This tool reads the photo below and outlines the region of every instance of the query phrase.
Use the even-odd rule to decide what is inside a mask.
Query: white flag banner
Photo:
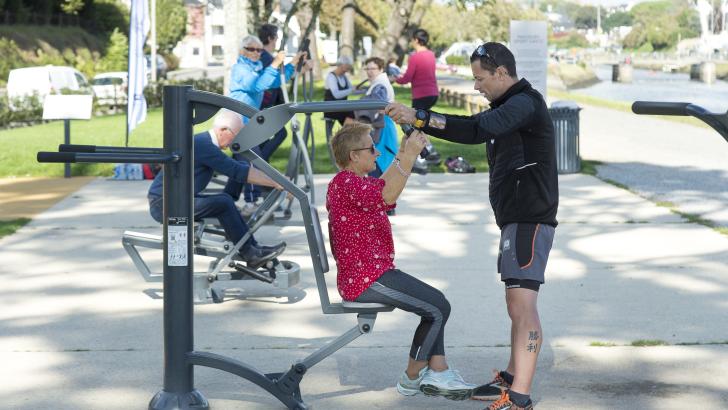
[[[129,54],[128,77],[128,93],[127,122],[129,132],[134,129],[137,125],[145,120],[146,116],[147,106],[143,91],[147,83],[146,66],[146,62],[144,58],[144,46],[150,27],[150,22],[148,12],[148,5],[147,0],[131,0],[130,28],[129,33]]]

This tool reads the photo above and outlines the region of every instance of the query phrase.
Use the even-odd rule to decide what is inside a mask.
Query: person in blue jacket
[[[218,219],[223,228],[228,239],[236,243],[244,237],[249,229],[238,211],[232,198],[226,193],[211,195],[201,194],[212,178],[214,172],[227,175],[229,179],[243,183],[250,182],[282,190],[281,186],[260,171],[249,166],[249,164],[233,160],[221,151],[230,145],[243,126],[242,117],[238,114],[223,108],[215,117],[212,129],[194,136],[194,218],[199,219],[213,217]],[[239,250],[237,257],[247,263],[249,267],[256,269],[282,253],[286,245],[284,241],[272,246],[259,245],[252,234]],[[155,178],[148,191],[148,197],[151,216],[158,222],[163,223],[163,172],[160,172]]]
[[[281,75],[279,70],[285,58],[285,52],[281,51],[274,55],[271,60],[262,61],[261,56],[266,52],[260,38],[249,34],[241,42],[240,55],[236,63],[232,68],[230,83],[230,97],[256,108],[260,109],[265,91],[281,85]],[[255,208],[255,203],[261,192],[247,187],[245,198],[246,205],[242,208],[245,216],[250,215]],[[225,190],[236,202],[239,198],[243,187],[239,182],[229,180]],[[305,53],[297,53],[290,63],[283,66],[284,76],[287,82],[293,75],[295,66]],[[259,147],[253,150],[267,162],[272,152],[265,156]],[[232,157],[239,161],[247,161],[238,155]],[[243,122],[247,123],[248,119],[244,117]]]

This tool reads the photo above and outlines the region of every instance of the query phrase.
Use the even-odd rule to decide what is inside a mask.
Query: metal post
[[[193,228],[193,161],[192,110],[188,96],[191,86],[164,86],[163,112],[165,152],[178,154],[182,159],[175,164],[165,163],[163,197],[164,206],[163,237],[164,307],[164,388],[153,397],[149,404],[149,410],[194,409],[209,409],[209,404],[202,394],[194,388],[193,366],[188,362],[187,354],[193,350],[193,300],[192,296],[193,256],[192,248]]]
[[[64,123],[64,144],[70,144],[70,120],[65,118]],[[71,164],[67,162],[64,166],[64,177],[66,178],[70,178],[71,176]]]

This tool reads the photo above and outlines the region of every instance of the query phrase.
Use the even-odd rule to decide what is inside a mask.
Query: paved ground
[[[622,184],[655,202],[669,202],[682,212],[698,215],[720,226],[728,227],[728,149],[728,143],[714,130],[670,121],[654,116],[638,116],[593,106],[585,106],[581,113],[581,152],[583,158],[601,161],[606,164],[598,167],[598,175]]]
[[[675,215],[635,195],[586,175],[568,175],[560,178],[562,196],[556,242],[540,303],[546,340],[533,393],[539,409],[674,409],[690,407],[717,409],[728,407],[728,301],[728,238],[702,226],[686,223]],[[144,195],[148,181],[110,181],[98,179],[40,215],[14,235],[0,240],[0,275],[4,284],[0,292],[0,401],[6,409],[92,409],[143,408],[162,384],[161,305],[159,284],[144,282],[119,244],[123,230],[161,231],[148,215]],[[412,178],[393,219],[399,266],[443,290],[454,306],[446,337],[449,360],[469,381],[486,381],[489,368],[503,366],[509,351],[503,289],[494,272],[498,233],[486,204],[487,174],[463,175],[438,174]],[[282,235],[290,244],[285,257],[302,265],[302,284],[279,298],[267,297],[268,288],[247,283],[243,297],[217,305],[198,305],[195,310],[196,348],[232,356],[269,372],[282,370],[356,323],[351,315],[323,316],[301,226],[265,226],[258,236],[263,243]],[[380,315],[374,331],[310,369],[301,387],[306,401],[318,409],[480,409],[481,403],[398,396],[393,385],[405,363],[408,346],[416,321],[410,314],[395,312]],[[218,371],[198,368],[195,383],[216,409],[269,409],[282,407],[254,385]],[[671,346],[633,347],[629,344],[640,339],[666,341]],[[323,193],[328,176],[319,176],[317,192]],[[159,251],[144,253],[151,261],[160,261]],[[616,347],[589,346],[593,343],[615,343]],[[206,267],[203,258],[197,258],[199,271]]]
[[[728,145],[713,131],[587,106],[582,112],[581,150],[584,158],[605,161],[598,175],[630,186],[639,196],[587,175],[561,175],[561,202],[555,246],[539,301],[546,339],[533,394],[539,409],[726,409],[728,400],[728,237],[703,226],[688,223],[653,201],[673,201],[678,208],[726,225],[728,162],[724,160]],[[0,364],[0,407],[16,409],[92,409],[143,408],[162,384],[161,305],[159,284],[144,282],[119,243],[125,228],[158,234],[160,230],[148,215],[144,194],[149,181],[94,181],[48,209],[14,235],[0,239]],[[498,235],[487,202],[487,174],[463,175],[434,174],[412,177],[393,221],[399,266],[443,290],[454,306],[446,337],[449,360],[470,381],[486,381],[489,368],[503,366],[508,354],[507,319],[502,299],[503,289],[494,272]],[[282,236],[290,244],[285,257],[302,265],[301,285],[274,298],[266,285],[246,283],[242,295],[219,305],[197,305],[195,320],[197,349],[229,355],[269,372],[281,371],[355,324],[355,317],[322,315],[302,227],[265,226],[258,236],[263,243]],[[381,314],[373,331],[312,368],[302,382],[303,397],[317,409],[480,409],[481,403],[399,396],[392,385],[403,368],[415,321],[410,314],[397,312]],[[252,384],[220,372],[203,368],[196,370],[196,385],[217,409],[269,409],[282,407]],[[19,200],[22,183],[13,188],[0,187],[0,203]],[[669,346],[632,347],[637,340],[665,341]],[[19,206],[24,211],[44,200],[42,194]],[[328,176],[317,176],[317,192],[322,196]],[[150,261],[161,261],[158,250],[143,254]],[[197,258],[197,270],[205,270],[205,259]]]

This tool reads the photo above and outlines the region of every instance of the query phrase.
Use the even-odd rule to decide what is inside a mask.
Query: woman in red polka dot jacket
[[[457,371],[448,367],[444,350],[444,329],[450,313],[450,304],[439,290],[395,268],[392,230],[386,212],[396,206],[396,201],[404,188],[415,160],[427,142],[423,133],[415,132],[401,144],[396,158],[380,178],[366,176],[376,167],[375,161],[379,153],[370,137],[371,127],[365,124],[355,123],[343,126],[330,142],[340,172],[329,183],[326,206],[329,213],[331,248],[338,267],[337,282],[339,292],[344,300],[368,303],[384,303],[416,314],[422,318],[413,338],[407,368],[397,383],[398,392],[409,397],[422,391],[427,395],[436,395],[455,400],[468,399],[475,386],[464,381]]]

